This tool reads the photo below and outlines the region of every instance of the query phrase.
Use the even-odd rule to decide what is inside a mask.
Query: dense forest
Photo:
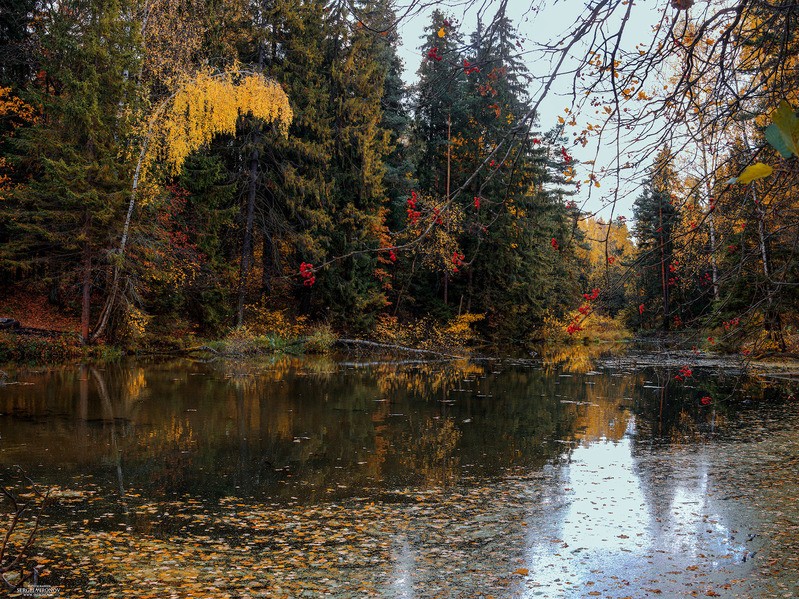
[[[0,314],[37,327],[74,331],[85,344],[103,341],[133,346],[169,339],[223,336],[233,330],[290,337],[324,327],[337,333],[403,340],[465,330],[495,343],[524,344],[547,338],[580,338],[599,329],[682,332],[706,344],[738,351],[794,350],[797,304],[799,230],[797,84],[795,23],[799,10],[792,2],[749,2],[691,18],[689,2],[671,2],[650,46],[624,54],[608,34],[587,48],[580,79],[587,78],[585,97],[554,122],[541,123],[525,42],[503,6],[468,32],[452,14],[435,9],[418,39],[418,78],[412,86],[403,82],[396,23],[401,16],[391,0],[337,1],[153,0],[2,0],[0,40]],[[611,124],[618,130],[649,127],[649,143],[636,163],[642,168],[631,220],[594,213],[584,199],[630,165],[599,173],[585,148],[589,138],[606,145]],[[592,19],[578,20],[572,41],[585,38],[615,3],[589,2]],[[577,108],[594,107],[605,120],[583,126]],[[654,70],[666,82],[656,95]]]

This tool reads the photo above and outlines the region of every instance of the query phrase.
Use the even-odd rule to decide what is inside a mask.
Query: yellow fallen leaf
[[[527,576],[529,573],[529,569],[525,568],[519,568],[513,572],[516,574],[523,576]]]
[[[737,180],[738,183],[745,184],[749,183],[754,180],[760,179],[771,175],[773,171],[772,167],[763,163],[759,162],[758,163],[748,166],[740,175]]]

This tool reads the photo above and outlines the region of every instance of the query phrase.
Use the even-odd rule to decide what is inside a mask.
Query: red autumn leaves
[[[454,251],[452,256],[451,261],[453,265],[453,272],[458,272],[460,267],[461,267],[465,264],[464,259],[465,261],[465,254]]]
[[[443,56],[441,55],[438,47],[433,47],[428,50],[427,55],[427,59],[438,62],[442,60]]]
[[[300,275],[303,280],[303,285],[307,287],[313,286],[316,280],[314,273],[314,269],[313,264],[304,262],[302,262],[299,271]]]
[[[693,373],[690,367],[686,366],[682,366],[679,371],[679,374],[675,375],[674,379],[679,382],[687,379],[692,377]]]
[[[570,335],[585,329],[582,325],[584,321],[593,311],[592,303],[598,299],[600,294],[600,288],[593,288],[590,293],[583,293],[584,302],[577,310],[578,313],[572,318],[572,322],[566,327],[566,332]],[[552,238],[553,247],[555,247],[556,239]]]
[[[421,213],[417,208],[418,197],[416,192],[412,190],[412,195],[407,201],[407,210],[406,210],[409,222],[413,225],[417,223],[421,215]]]

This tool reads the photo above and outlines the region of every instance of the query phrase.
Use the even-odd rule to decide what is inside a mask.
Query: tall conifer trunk
[[[258,146],[261,136],[259,130],[255,136],[254,143],[255,147],[252,152],[249,163],[249,170],[248,191],[244,232],[241,255],[239,288],[236,320],[237,326],[242,326],[244,318],[244,307],[247,291],[247,283],[251,268],[253,249],[253,233],[256,195],[257,195],[257,186],[259,155]]]
[[[84,243],[83,247],[82,282],[82,299],[81,322],[81,341],[84,345],[90,343],[90,324],[91,280],[91,250],[88,238]]]

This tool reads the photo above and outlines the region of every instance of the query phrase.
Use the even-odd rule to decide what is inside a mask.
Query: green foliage
[[[634,233],[637,243],[636,271],[638,282],[638,287],[635,299],[644,309],[639,313],[641,325],[656,326],[653,315],[659,314],[660,326],[665,330],[670,329],[672,316],[670,303],[671,287],[668,280],[671,276],[671,270],[674,266],[675,238],[679,218],[678,203],[674,194],[678,183],[672,164],[673,158],[670,149],[664,148],[659,153],[652,168],[650,178],[645,184],[642,194],[635,200],[634,207],[635,224]]]
[[[564,319],[576,305],[589,280],[580,258],[579,212],[568,204],[574,165],[561,130],[522,139],[516,133],[534,118],[525,90],[530,76],[517,54],[518,35],[509,19],[501,18],[468,36],[442,12],[435,10],[424,32],[419,85],[412,91],[402,83],[393,5],[386,0],[362,0],[353,5],[312,0],[259,3],[182,1],[154,8],[145,28],[136,4],[125,0],[69,0],[60,11],[36,14],[38,50],[31,63],[43,72],[35,78],[25,69],[0,73],[8,81],[27,71],[22,97],[42,109],[42,118],[9,141],[17,187],[0,209],[0,261],[5,281],[23,280],[60,291],[62,304],[91,308],[118,291],[115,269],[121,272],[116,312],[111,315],[111,332],[135,345],[224,333],[241,316],[246,327],[237,329],[227,340],[243,352],[273,349],[291,327],[320,321],[342,330],[371,333],[389,313],[430,325],[433,333],[454,322],[464,343],[484,334],[498,341],[525,341],[549,314]],[[169,114],[170,129],[184,134],[173,169],[154,164],[140,180],[124,256],[117,250],[143,139],[156,140],[143,126],[176,91],[175,82],[190,79],[202,71],[214,101],[193,103],[200,93]],[[237,65],[279,83],[295,115],[287,135],[247,115],[237,119],[229,85],[216,85],[208,68],[210,56],[218,69]],[[420,216],[409,218],[407,200],[412,191],[420,196]],[[318,344],[324,350],[333,333],[323,325]],[[212,122],[227,113],[223,134]],[[174,29],[165,6],[177,6]],[[191,113],[210,116],[202,122],[190,119]],[[465,326],[456,315],[475,315]],[[28,39],[21,29],[12,45]],[[185,33],[184,47],[171,43]]]
[[[313,327],[305,341],[304,346],[305,352],[315,354],[325,354],[330,353],[337,338],[332,328],[327,324],[321,324]]]
[[[772,116],[773,123],[766,128],[765,133],[766,140],[780,153],[783,158],[789,158],[792,156],[799,156],[799,120],[788,102],[783,100]]]

